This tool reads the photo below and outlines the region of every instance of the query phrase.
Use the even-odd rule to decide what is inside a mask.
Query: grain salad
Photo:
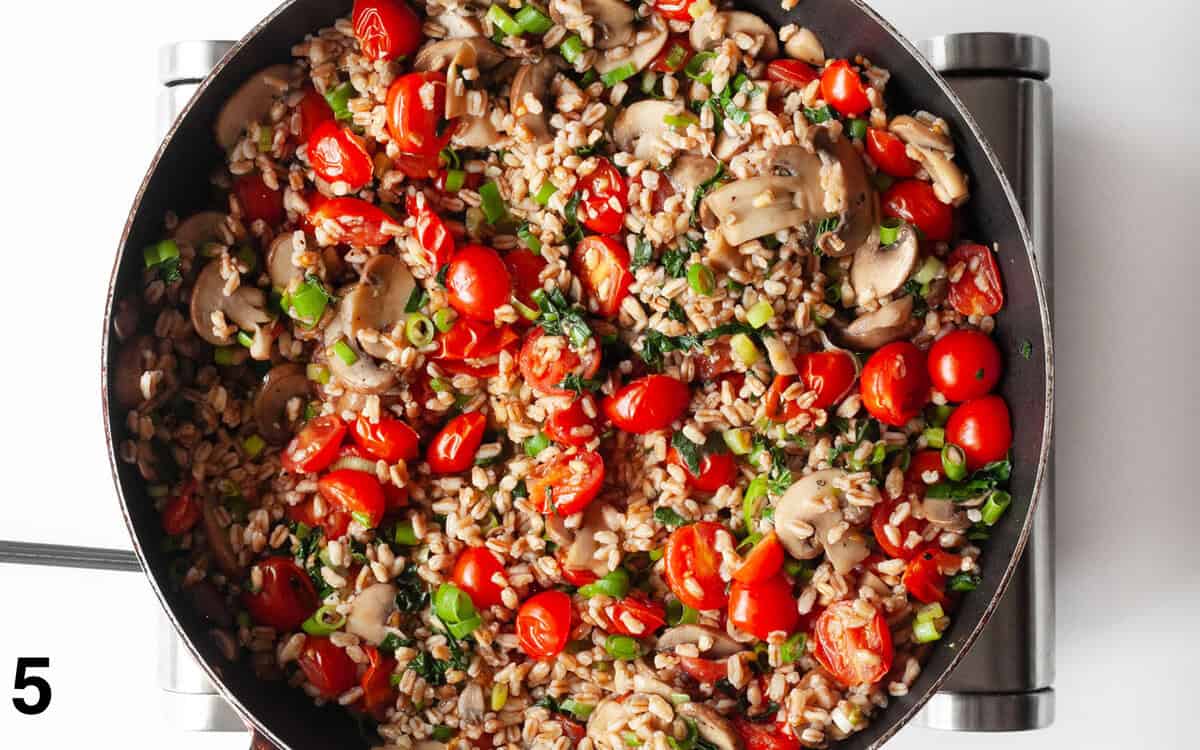
[[[688,750],[823,749],[859,731],[912,684],[966,594],[979,586],[979,544],[1007,510],[1011,417],[996,389],[1004,359],[990,334],[1005,301],[994,248],[960,237],[955,212],[970,196],[948,124],[935,113],[888,111],[888,72],[849,49],[826,50],[799,10],[785,27],[707,0],[578,0],[480,5],[448,0],[357,0],[352,14],[296,43],[292,60],[257,72],[227,100],[213,127],[227,158],[210,177],[221,202],[187,217],[167,215],[161,241],[145,249],[141,296],[117,301],[114,399],[127,420],[119,458],[137,467],[160,513],[175,584],[191,598],[225,657],[371,721],[377,746],[402,750],[479,747]]]

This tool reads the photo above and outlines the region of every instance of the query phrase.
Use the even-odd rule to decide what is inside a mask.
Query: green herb
[[[563,381],[558,384],[558,388],[579,393],[592,392],[598,391],[603,384],[603,380],[598,378],[586,378],[577,373],[571,373],[565,377]]]
[[[528,223],[524,223],[517,229],[517,236],[529,250],[536,254],[541,254],[542,246],[540,239],[532,230]]]
[[[660,262],[668,275],[675,278],[682,277],[686,275],[691,252],[683,249],[672,249],[664,252]]]
[[[513,489],[511,494],[513,498],[528,498],[528,489],[525,480],[521,479]]]
[[[406,304],[405,309],[405,313],[414,313],[419,311],[428,303],[429,298],[423,287],[416,285],[414,288]]]
[[[815,230],[818,235],[837,231],[841,224],[841,218],[837,215],[833,215],[824,218],[817,222]]]
[[[948,591],[959,592],[967,592],[976,590],[980,584],[982,579],[979,575],[964,572],[956,574],[948,579],[947,584]]]
[[[605,138],[598,138],[595,142],[575,149],[575,154],[583,158],[594,155],[602,150],[606,144]]]
[[[557,701],[551,696],[547,695],[534,702],[533,707],[539,707],[544,708],[553,713],[558,713],[560,709]]]
[[[562,712],[570,714],[580,721],[586,721],[593,711],[595,706],[591,704],[581,702],[568,698],[562,702],[561,707]]]
[[[754,447],[750,455],[751,461],[757,461],[764,452],[769,458],[769,467],[767,477],[767,486],[769,493],[777,495],[785,493],[793,482],[792,474],[788,466],[788,457],[783,448],[772,443],[764,435],[757,435],[754,439]]]
[[[537,321],[548,335],[565,335],[573,348],[579,350],[586,346],[593,333],[584,316],[582,309],[569,304],[559,288],[548,292],[542,288],[533,292],[531,296],[542,312]]]
[[[690,522],[672,508],[664,506],[656,508],[653,515],[656,521],[670,528],[676,528]]]
[[[566,223],[564,239],[569,245],[573,246],[583,239],[583,231],[578,218],[578,207],[581,200],[581,192],[575,192],[570,198],[564,206],[564,219]]]
[[[836,119],[836,116],[828,105],[817,109],[805,107],[803,111],[805,116],[811,123],[816,124],[823,123],[832,119]]]
[[[718,183],[723,179],[725,172],[725,167],[723,163],[719,162],[717,168],[711,177],[700,184],[695,190],[691,198],[689,206],[691,213],[691,221],[694,225],[698,216],[698,212],[699,204],[714,185]]]
[[[1011,461],[1005,460],[990,463],[974,473],[967,479],[963,481],[950,481],[937,483],[926,488],[926,497],[935,499],[966,500],[981,496],[995,489],[1000,484],[1009,480],[1011,472]]]
[[[397,594],[395,598],[395,603],[398,610],[407,613],[414,613],[422,611],[428,604],[430,600],[430,595],[425,583],[416,572],[415,568],[410,567],[405,569],[393,582],[397,589]]]
[[[667,316],[671,319],[681,323],[687,323],[687,318],[686,313],[680,304],[675,300],[671,300],[667,312]]]
[[[683,432],[679,431],[672,436],[671,444],[694,477],[699,475],[701,463],[704,456],[704,448],[691,441]]]
[[[1033,347],[1032,342],[1027,339],[1024,339],[1020,342],[1018,351],[1023,358],[1027,360],[1031,359],[1033,352]]]
[[[654,261],[654,252],[652,243],[642,235],[638,235],[635,240],[633,253],[631,259],[630,270],[635,271],[639,268],[648,265]]]
[[[344,122],[353,120],[353,113],[349,110],[348,103],[349,99],[355,95],[355,90],[351,82],[344,82],[326,92],[324,96],[332,111],[336,120]]]

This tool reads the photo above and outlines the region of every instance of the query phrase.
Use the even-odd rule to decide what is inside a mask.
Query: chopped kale
[[[673,509],[665,506],[660,506],[654,510],[654,518],[660,523],[670,528],[675,528],[686,524],[689,522]]]
[[[704,457],[704,446],[696,445],[680,430],[672,435],[671,444],[694,477],[699,475],[701,463]]]
[[[422,611],[429,603],[429,592],[425,583],[419,576],[414,568],[407,568],[394,581],[397,591],[395,602],[398,610],[407,613],[414,613]]]
[[[671,300],[668,310],[667,316],[671,319],[681,323],[687,323],[687,318],[686,313],[680,304],[675,300]]]
[[[653,246],[651,242],[643,236],[638,235],[635,241],[634,248],[631,260],[630,270],[634,271],[653,262],[654,258]]]

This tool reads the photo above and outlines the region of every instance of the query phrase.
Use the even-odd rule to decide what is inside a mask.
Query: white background
[[[1013,736],[962,736],[907,728],[892,748],[1196,747],[1192,687],[1200,662],[1200,584],[1194,550],[1200,515],[1196,482],[1197,365],[1197,187],[1200,183],[1200,146],[1193,136],[1200,117],[1195,29],[1200,18],[1191,3],[1162,0],[1066,2],[1039,0],[877,0],[877,8],[913,38],[948,31],[1012,30],[1038,33],[1051,40],[1056,107],[1057,295],[1058,721],[1049,731]],[[0,452],[4,481],[0,538],[128,547],[106,463],[99,402],[98,349],[105,286],[123,219],[155,145],[155,49],[169,39],[237,37],[272,7],[272,0],[41,2],[6,3],[6,41],[0,48],[0,162],[5,220],[3,307],[8,327],[0,383],[9,398]],[[0,744],[14,748],[67,748],[119,742],[128,747],[245,748],[242,735],[184,735],[164,725],[155,677],[158,606],[140,575],[0,568]],[[50,656],[54,700],[46,715],[25,718],[12,710],[7,690],[17,656]]]

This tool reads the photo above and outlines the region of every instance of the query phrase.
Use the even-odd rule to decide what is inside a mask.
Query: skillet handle
[[[111,570],[133,572],[140,572],[142,568],[138,559],[132,551],[111,549],[0,540],[0,563],[35,565],[100,570]]]

